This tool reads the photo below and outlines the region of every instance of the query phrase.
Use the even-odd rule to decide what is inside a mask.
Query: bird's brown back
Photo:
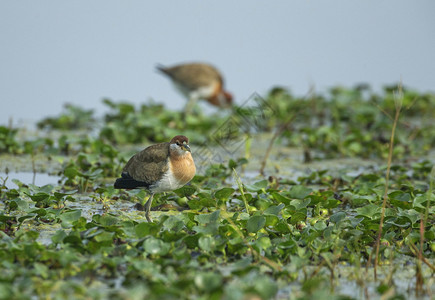
[[[150,185],[161,179],[164,173],[168,171],[169,145],[171,145],[167,142],[153,145],[146,148],[140,152],[134,155],[127,163],[122,172],[127,172],[133,179],[144,182],[149,185]]]
[[[217,69],[210,65],[202,63],[191,63],[187,64],[183,64],[170,67],[158,67],[158,69],[167,75],[175,82],[190,90],[194,90],[214,83],[218,83],[223,87],[223,80],[221,75]]]

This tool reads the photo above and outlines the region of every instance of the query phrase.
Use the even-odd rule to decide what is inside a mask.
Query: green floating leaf
[[[59,218],[62,222],[62,227],[64,228],[68,228],[72,227],[74,221],[76,221],[80,218],[81,214],[81,210],[79,209],[76,210],[66,211],[59,216]]]
[[[274,281],[269,277],[260,276],[254,281],[255,290],[258,292],[262,299],[270,299],[274,298],[278,291],[278,286],[276,282]]]
[[[268,186],[268,181],[266,180],[262,180],[255,183],[251,185],[244,185],[246,189],[250,192],[256,192],[260,191]]]
[[[186,185],[174,191],[179,197],[188,197],[194,194],[197,190],[194,186],[190,185]]]
[[[289,196],[292,198],[299,199],[303,199],[309,195],[313,190],[302,185],[295,185],[297,186],[292,186],[290,190],[289,191]]]
[[[67,178],[72,179],[76,177],[79,173],[79,172],[76,167],[70,166],[71,167],[67,167],[64,171],[64,174]]]
[[[403,209],[408,209],[412,208],[412,205],[411,198],[410,194],[402,191],[395,191],[388,194],[388,196],[391,204],[392,204],[397,207],[399,207]]]
[[[330,221],[336,223],[336,224],[343,220],[344,218],[345,220],[346,214],[343,212],[338,212],[330,216]]]
[[[0,222],[5,223],[8,221],[16,221],[16,217],[14,216],[0,215]]]
[[[167,254],[169,252],[170,248],[170,244],[166,243],[159,239],[152,237],[150,237],[144,241],[144,247],[146,252],[153,255],[158,255],[162,256]]]
[[[299,211],[292,214],[290,220],[290,224],[294,224],[293,225],[299,222],[300,221],[304,221],[307,217],[307,216],[306,212]]]
[[[290,205],[294,207],[296,211],[298,211],[304,209],[311,203],[311,199],[307,198],[308,199],[300,200],[292,200],[290,203]]]
[[[164,221],[163,226],[167,229],[174,232],[179,232],[184,226],[184,225],[183,221],[179,220],[177,216],[170,216]]]
[[[78,190],[74,190],[72,191],[60,193],[58,192],[54,192],[54,196],[57,200],[61,200],[62,198],[66,196],[75,194],[77,191]]]
[[[228,200],[229,197],[234,193],[235,189],[226,187],[215,192],[215,194],[214,194],[217,199],[224,201],[224,200]]]
[[[204,225],[195,226],[194,225],[192,229],[197,232],[200,233],[208,235],[214,235],[218,234],[219,225],[217,222],[213,222],[211,223],[207,223],[204,227]]]
[[[74,234],[70,234],[63,239],[63,243],[65,243],[75,245],[80,245],[82,244],[82,240],[81,240],[80,236],[78,236]]]
[[[373,219],[375,215],[380,214],[382,208],[377,205],[373,204],[370,204],[356,209],[358,215],[366,217],[370,219]]]
[[[103,216],[102,215],[99,219],[99,224],[102,226],[106,227],[114,225],[118,222],[119,219],[117,217],[107,214]]]
[[[206,224],[210,223],[215,222],[218,220],[220,214],[220,210],[217,210],[212,213],[208,214],[206,214],[196,215],[194,218],[197,222],[202,224]]]
[[[215,250],[216,246],[216,241],[214,237],[208,236],[203,236],[199,238],[198,243],[199,246],[202,250],[210,252]]]
[[[138,238],[142,238],[150,234],[152,228],[156,227],[155,226],[153,223],[143,222],[138,224],[135,227],[135,231],[136,235]]]
[[[269,206],[264,212],[264,214],[268,214],[277,216],[280,212],[285,206],[284,202],[278,205],[279,206],[273,205]]]
[[[63,240],[67,235],[64,230],[58,230],[51,238],[51,239],[54,244],[58,244],[63,242]]]
[[[263,236],[255,241],[255,245],[260,249],[264,250],[268,250],[272,245],[270,238],[266,236]]]
[[[252,233],[256,233],[257,232],[264,227],[266,223],[266,219],[264,216],[260,215],[258,215],[250,217],[247,223],[247,228],[248,232]]]
[[[33,201],[38,202],[43,201],[49,198],[51,196],[48,193],[40,192],[37,193],[32,195],[26,193]]]
[[[205,273],[200,273],[195,276],[194,280],[195,284],[199,289],[207,292],[211,292],[221,287],[222,285],[223,279],[221,275],[217,273],[209,272]]]
[[[94,237],[97,242],[112,241],[115,233],[113,232],[104,231]]]
[[[284,196],[277,192],[272,192],[271,194],[274,200],[278,202],[282,203],[286,205],[288,205],[292,199]]]
[[[42,278],[47,279],[49,273],[48,268],[47,266],[41,263],[37,262],[33,264],[33,266],[35,270],[36,274],[37,274],[42,277]]]

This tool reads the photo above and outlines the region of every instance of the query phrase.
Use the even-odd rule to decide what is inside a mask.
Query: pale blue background
[[[370,83],[375,89],[403,80],[405,85],[421,91],[435,91],[435,1],[381,0],[301,1],[127,1],[100,0],[84,1],[0,1],[0,124],[6,124],[11,116],[15,124],[59,114],[65,101],[101,112],[103,96],[116,100],[127,100],[138,104],[151,98],[165,103],[174,108],[181,108],[185,101],[172,87],[167,79],[155,72],[155,63],[170,64],[186,61],[200,60],[214,63],[225,75],[228,89],[234,93],[236,101],[240,103],[254,92],[263,94],[276,85],[288,86],[296,95],[304,95],[312,84],[319,92],[337,84],[349,86],[362,82]]]

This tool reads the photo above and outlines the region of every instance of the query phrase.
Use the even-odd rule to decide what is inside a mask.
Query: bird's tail
[[[122,177],[115,180],[114,187],[116,189],[125,189],[144,188],[148,188],[149,186],[150,185],[145,182],[141,181],[138,181],[134,179],[129,175],[125,173],[122,173]]]
[[[161,72],[168,75],[168,72],[166,67],[159,63],[156,65],[156,69]]]

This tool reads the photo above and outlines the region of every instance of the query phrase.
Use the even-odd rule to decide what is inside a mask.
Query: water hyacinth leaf
[[[62,224],[61,224],[63,228],[68,228],[72,227],[73,223],[79,219],[81,215],[81,210],[79,209],[76,210],[66,211],[59,216],[60,221],[61,219]]]
[[[79,172],[76,167],[72,166],[70,166],[64,169],[64,174],[67,178],[72,179],[76,177],[79,173]]]
[[[55,234],[51,237],[51,239],[54,244],[58,244],[63,242],[63,240],[67,235],[64,230],[57,230]]]
[[[110,232],[104,231],[94,237],[96,242],[112,241],[114,237],[115,232]]]
[[[50,194],[42,192],[38,192],[38,193],[31,195],[26,193],[32,200],[36,202],[40,202],[45,200],[49,198],[50,196]]]
[[[274,226],[278,223],[279,223],[280,220],[278,216],[269,214],[266,214],[264,215],[266,219],[266,226]]]
[[[289,191],[289,196],[292,198],[299,199],[303,199],[309,195],[311,192],[312,194],[312,189],[310,188],[308,188],[302,185],[295,185],[297,186],[292,186],[290,190]]]
[[[252,233],[256,233],[257,232],[264,227],[266,223],[266,219],[264,216],[260,215],[258,215],[250,217],[247,223],[247,228],[248,232]]]
[[[75,194],[78,191],[76,190],[72,190],[74,191],[62,192],[63,193],[58,192],[54,192],[54,196],[57,200],[61,200],[63,197]]]
[[[48,267],[45,265],[41,263],[35,263],[33,266],[35,270],[35,273],[45,279],[47,279],[48,275]]]
[[[388,194],[388,197],[390,201],[390,203],[397,207],[399,207],[403,209],[409,209],[412,207],[411,198],[410,194],[402,191],[395,191]]]
[[[277,216],[280,212],[285,206],[284,203],[282,203],[278,205],[272,205],[267,208],[264,212],[264,214],[269,214]]]
[[[202,203],[201,205],[201,200],[199,199],[191,199],[191,200],[187,202],[187,206],[188,205],[190,209],[195,210],[199,210],[203,208]]]
[[[135,231],[136,235],[138,238],[142,238],[150,234],[151,230],[156,226],[153,223],[144,222],[137,224],[135,227]]]
[[[214,235],[218,234],[219,224],[216,222],[211,222],[213,223],[208,223],[204,225],[193,226],[193,228],[192,229],[197,232],[200,233],[208,235]]]
[[[317,230],[320,231],[322,231],[327,227],[326,223],[322,220],[317,222],[316,222],[313,227]]]
[[[262,237],[261,237],[255,241],[255,244],[259,249],[264,250],[268,250],[272,245],[271,241],[269,237],[264,236]]]
[[[263,189],[267,188],[268,184],[268,181],[266,180],[262,180],[260,181],[253,183],[255,184],[250,184],[244,185],[247,191],[252,192],[258,192],[262,190]]]
[[[38,217],[43,217],[47,215],[48,214],[46,209],[40,208],[41,209],[34,210],[30,213],[34,213],[37,214]]]
[[[282,204],[288,205],[292,199],[284,196],[281,194],[277,192],[272,192],[271,194],[274,200],[280,203],[284,203]]]
[[[16,210],[18,207],[17,201],[13,200],[8,203],[7,204],[8,209],[11,211]]]
[[[30,219],[35,217],[35,214],[33,213],[31,214],[25,215],[21,217],[20,217],[17,219],[19,223],[21,223],[27,219]]]
[[[144,241],[144,248],[146,252],[152,255],[158,255],[162,256],[167,254],[168,253],[170,249],[170,244],[166,243],[161,240],[154,237],[150,237]]]
[[[202,272],[202,273],[197,274],[194,279],[195,284],[199,289],[207,292],[211,292],[217,289],[222,286],[222,283],[223,279],[221,275],[217,273],[210,272],[206,272],[206,273]]]
[[[20,196],[19,192],[15,189],[11,189],[11,190],[6,191],[6,193],[5,193],[7,197],[7,199],[14,199],[19,197]]]
[[[304,209],[311,203],[311,199],[308,198],[304,200],[291,200],[290,205],[294,207],[296,211],[298,211]]]
[[[346,214],[343,212],[338,212],[330,216],[330,221],[337,224],[338,223],[344,219],[346,218]]]
[[[174,191],[179,197],[188,197],[194,194],[197,190],[194,186],[190,185],[186,185]]]
[[[270,278],[268,277],[264,278],[264,276],[258,276],[253,283],[253,285],[258,293],[261,297],[263,299],[271,299],[276,295],[278,291],[278,287],[277,283]]]
[[[411,223],[410,219],[404,216],[397,218],[385,218],[385,223],[387,224],[391,224],[397,226],[397,227],[406,228],[411,226]]]
[[[363,216],[369,218],[369,219],[373,219],[376,215],[379,215],[381,211],[381,207],[380,207],[377,205],[373,204],[369,204],[369,205],[364,206],[356,209],[356,211],[359,216]]]
[[[16,217],[14,216],[0,215],[0,221],[1,223],[5,223],[9,221],[16,221]]]
[[[196,215],[194,218],[198,223],[202,224],[206,224],[210,223],[215,222],[218,220],[220,214],[220,210],[217,210],[212,213],[208,214],[206,214]]]
[[[421,218],[421,214],[417,211],[413,209],[409,210],[407,210],[399,211],[398,216],[399,217],[405,217],[409,219],[412,224],[416,224]]]
[[[175,216],[169,216],[163,223],[163,225],[165,228],[174,232],[179,232],[184,226],[184,225],[183,221],[182,221]]]
[[[201,236],[198,241],[198,244],[201,249],[208,252],[214,251],[216,248],[216,239],[211,236]]]
[[[69,234],[63,239],[63,243],[75,245],[80,245],[82,244],[82,240],[79,235],[73,234]]]
[[[415,197],[413,203],[413,207],[416,208],[422,209],[426,209],[427,201],[428,201],[430,196],[428,191],[427,193],[423,194],[421,194]],[[433,194],[432,193],[431,201],[431,205],[432,207],[434,202],[435,204],[435,195]]]
[[[199,197],[198,205],[199,203],[199,208],[208,207],[215,207],[216,205],[216,200],[208,193],[198,193],[198,199]],[[190,207],[190,202],[194,202],[192,201],[189,201],[188,203]],[[193,207],[190,208],[194,209]],[[198,209],[197,207],[196,209]]]
[[[290,224],[294,225],[295,224],[301,221],[304,221],[307,217],[307,216],[306,212],[303,212],[299,211],[292,214],[290,220]]]
[[[223,188],[216,191],[214,195],[215,195],[216,198],[223,201],[228,200],[229,197],[234,193],[235,189],[226,187],[227,188]]]
[[[117,217],[112,215],[107,214],[100,217],[98,221],[99,221],[98,223],[102,226],[106,227],[111,226],[116,224],[119,220]]]
[[[250,217],[251,216],[247,213],[245,212],[243,212],[238,215],[238,216],[240,220],[248,220]]]

